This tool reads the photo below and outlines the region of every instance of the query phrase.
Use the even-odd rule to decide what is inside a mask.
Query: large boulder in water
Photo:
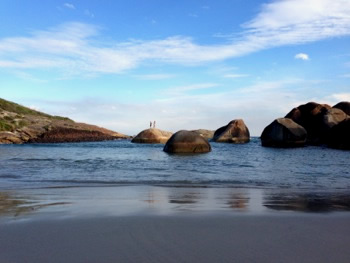
[[[333,108],[337,108],[340,109],[348,115],[350,115],[350,102],[344,101],[342,102],[340,102],[334,106],[333,107]]]
[[[274,121],[269,125],[265,128],[261,136],[262,146],[271,147],[300,147],[305,145],[307,136],[307,132],[303,127],[292,120],[288,118],[279,118]]]
[[[238,143],[246,143],[250,141],[250,135],[249,131],[247,127],[242,119],[237,119],[228,123],[227,125],[220,128],[216,130],[214,134],[213,141],[217,142]]]
[[[301,105],[289,112],[285,117],[291,119],[298,124],[305,128],[307,132],[307,138],[310,143],[314,144],[318,144],[321,142],[322,134],[322,124],[324,115],[332,108],[326,104],[320,104],[313,102],[309,102],[309,103]]]
[[[172,133],[171,132],[163,131],[159,129],[154,128],[150,128],[142,131],[136,136],[133,138],[131,142],[134,143],[143,143],[156,144],[158,143],[165,144],[172,135]]]
[[[327,143],[329,147],[347,150],[350,150],[350,118],[347,118],[347,119],[340,123],[332,127],[329,132],[328,139]]]
[[[181,130],[172,135],[170,139],[167,142],[163,150],[166,152],[171,153],[204,153],[209,152],[211,151],[211,147],[208,141],[203,137],[199,135],[195,132],[183,130]]]

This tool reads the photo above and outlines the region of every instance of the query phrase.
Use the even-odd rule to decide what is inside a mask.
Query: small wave
[[[0,178],[9,179],[18,179],[22,177],[23,176],[12,174],[0,174]]]

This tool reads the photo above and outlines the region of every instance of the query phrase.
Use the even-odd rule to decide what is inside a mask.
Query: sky
[[[175,132],[182,129],[216,129],[235,119],[243,119],[253,136],[260,136],[262,130],[276,118],[283,117],[293,108],[310,101],[333,105],[340,101],[350,101],[350,0],[176,0],[102,0],[30,0],[0,0],[0,97],[53,115],[66,116],[76,121],[99,125],[131,136],[149,127],[149,122],[155,120],[159,129]]]

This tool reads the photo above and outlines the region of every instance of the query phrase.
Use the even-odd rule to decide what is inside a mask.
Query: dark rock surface
[[[112,140],[116,139],[114,136],[108,135],[98,131],[79,130],[70,128],[55,128],[45,133],[38,137],[29,140],[28,143],[52,143],[75,142],[80,142],[97,141]]]
[[[300,125],[295,122],[291,119],[287,118],[279,118],[274,121],[263,130],[261,137],[262,146],[271,147],[299,147],[304,146],[306,142],[307,134],[306,130]]]
[[[313,144],[321,144],[321,138],[323,137],[322,132],[322,125],[324,116],[328,111],[331,107],[326,104],[320,104],[313,102],[309,102],[309,103],[301,105],[289,112],[285,117],[291,119],[298,124],[305,128],[307,132],[307,137],[308,143]]]
[[[330,147],[339,149],[350,150],[350,118],[347,118],[347,119],[338,124],[334,126],[330,129],[327,144]]]
[[[228,123],[227,125],[220,128],[216,130],[214,134],[213,141],[217,142],[236,143],[246,143],[250,141],[250,135],[249,131],[247,127],[242,119],[237,119]]]
[[[166,152],[171,153],[204,153],[209,152],[211,151],[211,147],[208,141],[203,137],[194,132],[191,131],[181,130],[172,135],[170,139],[167,142],[163,150]]]

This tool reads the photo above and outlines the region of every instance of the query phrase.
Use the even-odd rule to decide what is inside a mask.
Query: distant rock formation
[[[306,130],[300,125],[296,123],[292,120],[288,118],[279,118],[274,121],[263,130],[261,137],[262,146],[273,147],[299,147],[304,146],[306,142],[307,134]]]
[[[326,104],[319,104],[314,102],[310,102],[299,106],[293,109],[284,118],[293,120],[297,124],[303,127],[306,131],[307,135],[306,143],[313,145],[327,145],[330,147],[344,149],[349,149],[350,132],[349,131],[349,121],[350,117],[348,114],[350,111],[350,102],[344,102],[339,103],[332,107]],[[296,137],[292,134],[296,131],[295,127],[291,129],[288,126],[286,121],[280,121],[284,119],[278,119],[267,127],[266,127],[261,137],[261,139],[263,146],[270,146],[271,144],[275,144],[275,138],[279,138],[278,141],[289,141],[288,136]],[[301,145],[304,143],[301,142],[296,145]],[[282,124],[284,128],[280,128]]]
[[[163,131],[159,129],[154,128],[150,128],[142,131],[136,136],[133,138],[131,142],[134,143],[144,143],[155,144],[159,143],[161,144],[165,144],[172,135],[172,133],[171,132]]]
[[[35,142],[39,143],[50,142],[71,142],[94,141],[122,139],[126,139],[131,137],[129,136],[96,126],[83,123],[78,123],[65,117],[53,116],[40,112],[0,98],[0,143],[11,144],[15,144]]]
[[[38,137],[29,140],[28,143],[52,143],[75,142],[86,142],[112,140],[116,139],[115,137],[95,130],[81,130],[69,128],[55,128],[45,133]]]
[[[216,130],[213,137],[213,141],[217,142],[236,143],[246,143],[250,141],[250,135],[249,131],[247,127],[242,119],[237,119],[228,123],[227,125],[220,128]]]
[[[211,140],[213,138],[214,134],[215,131],[211,130],[201,129],[197,129],[199,130],[192,130],[192,132],[194,132],[198,134],[208,140]]]
[[[170,139],[167,142],[163,150],[166,152],[171,153],[204,153],[209,152],[211,151],[211,147],[208,141],[203,137],[199,135],[195,132],[183,130],[181,130],[172,135]]]

